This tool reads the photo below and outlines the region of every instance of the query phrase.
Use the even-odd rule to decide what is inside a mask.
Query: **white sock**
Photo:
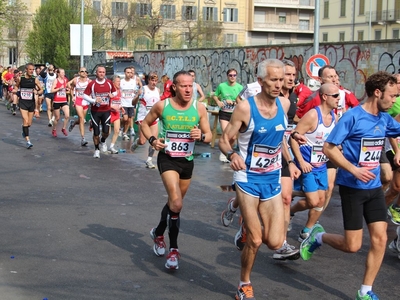
[[[152,157],[148,157],[147,161],[152,161]]]
[[[318,233],[317,233],[315,237],[316,241],[321,245],[323,244],[322,237],[323,234],[325,234],[324,232],[320,233],[322,232]]]
[[[114,147],[114,143],[111,143],[110,146],[110,148],[113,148]]]
[[[372,286],[365,285],[361,285],[360,291],[360,295],[363,296],[367,294],[367,292],[372,290]]]
[[[233,202],[234,201],[230,202],[230,208],[229,208],[232,212],[236,212],[237,208],[234,208],[233,206]]]

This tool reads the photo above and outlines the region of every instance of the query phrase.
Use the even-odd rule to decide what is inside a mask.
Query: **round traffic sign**
[[[325,55],[319,54],[317,54],[312,56],[307,60],[306,65],[306,72],[308,76],[314,79],[318,80],[319,78],[318,74],[318,70],[324,66],[329,64],[329,60]]]

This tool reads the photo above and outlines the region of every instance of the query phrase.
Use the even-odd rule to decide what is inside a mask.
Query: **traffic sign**
[[[306,65],[306,72],[308,76],[316,80],[320,79],[319,78],[318,73],[319,69],[326,65],[329,65],[329,60],[325,55],[319,54],[317,54],[312,56],[307,60]]]

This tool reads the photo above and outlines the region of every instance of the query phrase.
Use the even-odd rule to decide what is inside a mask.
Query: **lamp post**
[[[80,33],[80,66],[78,67],[82,67],[84,64],[84,0],[81,0],[81,16]]]

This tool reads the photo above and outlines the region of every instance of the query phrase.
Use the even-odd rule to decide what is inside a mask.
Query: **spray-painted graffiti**
[[[282,46],[255,47],[222,49],[140,52],[135,53],[135,57],[143,67],[146,72],[155,71],[160,75],[166,74],[171,78],[176,71],[193,69],[196,73],[196,82],[200,83],[207,94],[215,90],[218,84],[226,80],[226,72],[233,67],[238,71],[238,82],[245,84],[255,81],[258,63],[266,58],[289,59],[296,64],[298,78],[308,79],[305,70],[307,59],[314,54],[312,45],[286,45]],[[318,52],[328,57],[330,63],[338,72],[341,84],[354,92],[360,101],[365,98],[364,84],[368,76],[379,70],[383,70],[397,74],[400,70],[400,52],[396,43],[377,43],[339,44],[321,45]]]

